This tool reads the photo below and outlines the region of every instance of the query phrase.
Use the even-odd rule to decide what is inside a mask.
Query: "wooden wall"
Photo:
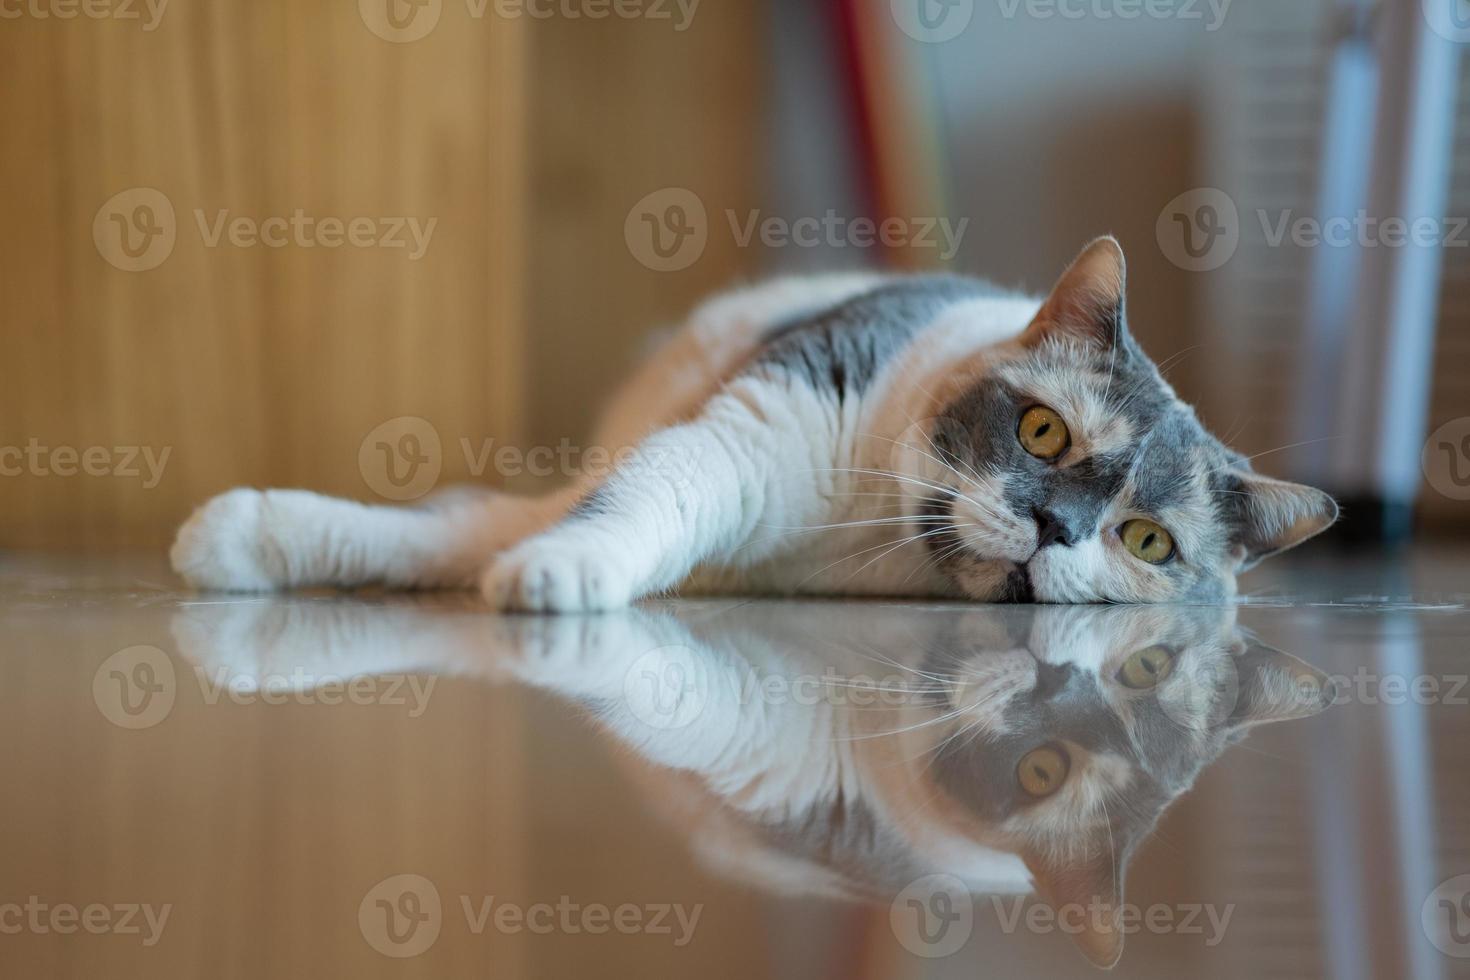
[[[763,198],[768,142],[764,111],[770,63],[766,3],[699,3],[681,31],[677,4],[661,5],[672,18],[596,21],[556,18],[537,22],[531,31],[529,213],[530,326],[526,431],[532,443],[584,440],[599,407],[655,332],[680,318],[702,297],[754,272],[761,259],[757,248],[742,248],[728,230],[724,211],[772,206]],[[705,211],[704,250],[679,256],[674,268],[660,270],[643,265],[624,233],[629,214],[642,200],[673,187],[692,191]]]
[[[372,499],[357,462],[361,441],[377,424],[401,414],[425,417],[452,443],[458,436],[513,438],[522,396],[526,21],[471,15],[469,5],[451,2],[411,9],[399,1],[173,0],[155,21],[140,1],[138,19],[36,17],[27,5],[0,30],[0,210],[6,222],[0,253],[0,548],[158,546],[198,500],[234,484],[302,485]],[[438,219],[426,249],[321,245],[346,233],[321,227],[317,247],[209,244],[196,211],[212,232],[221,210],[258,221],[298,211],[313,218]],[[123,220],[166,231],[135,261],[119,251],[118,218],[98,211],[117,193],[140,186],[162,192],[174,214],[138,212],[136,196],[110,208]],[[424,37],[404,44],[383,38],[386,3],[440,19]],[[153,487],[142,454],[128,466],[133,446],[167,462]],[[445,452],[443,480],[462,475],[461,453]],[[115,267],[151,263],[161,248],[168,257],[144,272]]]

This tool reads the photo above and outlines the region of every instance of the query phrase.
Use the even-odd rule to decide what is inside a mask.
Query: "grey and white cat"
[[[864,603],[818,619],[801,603],[692,602],[588,618],[500,617],[405,604],[288,602],[185,604],[172,625],[180,649],[200,670],[240,691],[401,671],[527,683],[579,703],[618,744],[645,799],[711,870],[772,892],[886,903],[918,879],[941,874],[966,894],[1023,895],[1034,889],[1076,928],[1067,927],[1094,963],[1110,967],[1123,951],[1124,877],[1131,859],[1163,813],[1227,747],[1256,725],[1313,716],[1335,695],[1324,673],[1237,630],[1233,608],[1220,606],[950,607]]]
[[[196,588],[263,590],[311,586],[465,587],[477,583],[496,608],[565,612],[610,609],[647,595],[668,592],[929,596],[994,601],[1096,602],[1214,601],[1234,595],[1237,572],[1330,526],[1338,510],[1326,493],[1252,473],[1248,462],[1208,434],[1134,342],[1126,327],[1124,257],[1115,239],[1101,238],[1084,249],[1043,302],[964,278],[849,275],[779,280],[722,295],[706,303],[628,384],[605,418],[597,444],[634,450],[606,479],[582,481],[542,498],[448,494],[417,508],[374,507],[299,491],[237,489],[208,502],[182,527],[172,551],[173,567]]]

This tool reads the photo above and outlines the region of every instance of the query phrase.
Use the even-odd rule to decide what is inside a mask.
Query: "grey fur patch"
[[[833,390],[840,399],[861,393],[883,365],[900,352],[915,334],[931,323],[947,307],[962,300],[1013,295],[982,280],[957,276],[919,276],[881,286],[828,309],[779,324],[770,331],[752,366],[759,368],[776,368],[796,376],[815,390]]]

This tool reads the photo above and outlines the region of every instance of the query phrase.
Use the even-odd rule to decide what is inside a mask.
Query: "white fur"
[[[602,490],[609,512],[595,520],[559,521],[590,482],[549,498],[488,497],[437,508],[372,506],[297,491],[236,489],[207,502],[181,528],[171,553],[175,569],[195,588],[241,591],[380,583],[400,587],[458,586],[477,579],[486,597],[497,607],[549,611],[601,610],[684,584],[689,590],[934,595],[953,591],[927,564],[922,539],[902,544],[915,528],[888,524],[813,532],[809,528],[899,515],[898,499],[915,489],[861,471],[885,470],[915,417],[936,408],[921,379],[941,379],[958,361],[1020,332],[1037,307],[1034,301],[965,302],[947,310],[898,361],[885,367],[863,400],[842,402],[775,372],[739,372],[771,325],[831,305],[880,283],[873,275],[778,280],[720,296],[699,308],[682,329],[645,365],[610,407],[596,444],[615,450],[635,445],[638,465],[612,472]]]

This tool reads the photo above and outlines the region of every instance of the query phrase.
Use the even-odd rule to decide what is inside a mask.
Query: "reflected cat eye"
[[[1070,445],[1070,433],[1060,416],[1053,410],[1044,406],[1036,406],[1027,410],[1021,418],[1018,429],[1018,439],[1025,450],[1035,457],[1049,460],[1057,457]]]
[[[1046,745],[1032,750],[1022,757],[1017,768],[1017,780],[1023,791],[1034,798],[1044,798],[1056,792],[1065,781],[1070,769],[1070,759],[1059,746]]]
[[[1120,530],[1120,535],[1126,549],[1137,558],[1152,564],[1161,564],[1173,557],[1175,550],[1171,536],[1158,523],[1145,519],[1134,519],[1124,523]]]
[[[1159,645],[1155,645],[1135,652],[1129,656],[1118,671],[1117,680],[1126,687],[1136,690],[1146,690],[1154,687],[1171,673],[1175,654],[1167,648]]]

